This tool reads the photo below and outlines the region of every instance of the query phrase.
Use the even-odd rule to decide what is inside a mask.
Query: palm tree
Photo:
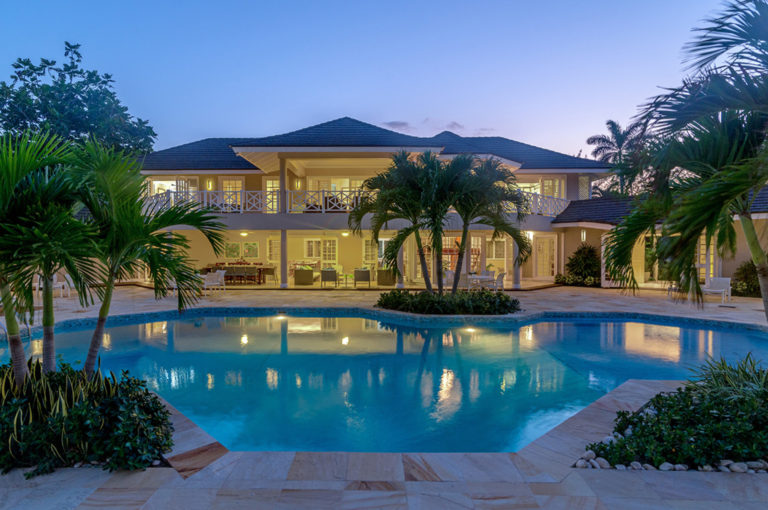
[[[370,225],[373,239],[376,243],[381,230],[391,222],[405,221],[407,225],[399,230],[387,244],[384,254],[384,264],[399,273],[397,265],[397,256],[402,246],[409,237],[413,236],[415,240],[425,286],[428,292],[433,292],[423,242],[420,231],[426,228],[423,212],[423,201],[425,194],[427,179],[420,165],[410,159],[407,152],[402,151],[392,156],[392,163],[386,171],[366,180],[363,184],[363,188],[366,192],[350,214],[348,222],[351,231],[361,236],[363,219],[370,214]]]
[[[517,226],[525,217],[528,206],[527,201],[515,184],[515,178],[512,172],[495,159],[486,159],[476,165],[474,156],[467,156],[468,168],[461,170],[452,204],[462,222],[462,230],[451,293],[456,293],[469,235],[469,230],[472,225],[479,224],[493,227],[493,239],[505,234],[509,235],[518,246],[518,256],[515,262],[517,264],[527,259],[531,251],[531,247],[527,237]],[[513,218],[509,216],[512,209],[516,212]],[[462,167],[466,162],[458,162]],[[454,162],[460,158],[454,158]]]
[[[200,280],[186,256],[188,245],[186,237],[169,232],[173,227],[184,226],[199,230],[208,240],[217,255],[222,249],[224,224],[216,220],[214,215],[192,203],[178,203],[166,208],[152,207],[147,199],[145,181],[140,172],[140,164],[126,153],[106,147],[94,141],[89,141],[77,151],[73,173],[79,184],[80,198],[90,214],[88,222],[97,229],[100,247],[99,258],[101,269],[99,293],[102,301],[96,326],[92,336],[84,368],[89,374],[94,372],[104,335],[105,326],[116,281],[130,277],[145,266],[153,280],[155,295],[159,297],[167,294],[171,278],[175,281],[178,292],[178,309],[184,309],[196,301],[200,288]]]
[[[606,123],[609,135],[602,134],[589,137],[585,143],[596,146],[591,155],[601,162],[611,164],[613,172],[617,174],[619,181],[619,191],[622,195],[626,192],[625,185],[625,180],[629,173],[632,166],[633,154],[639,149],[645,130],[645,124],[640,121],[635,122],[623,129],[618,122],[609,119]]]
[[[658,259],[663,261],[672,279],[679,281],[681,292],[701,300],[702,296],[695,261],[697,247],[702,237],[708,247],[713,241],[720,256],[734,254],[736,247],[735,217],[741,225],[753,260],[757,268],[767,317],[768,313],[768,258],[752,220],[751,204],[768,179],[768,155],[764,148],[764,127],[768,118],[765,114],[726,111],[691,123],[683,134],[668,138],[665,144],[658,147],[654,164],[654,185],[640,198],[631,212],[609,236],[606,245],[606,268],[612,279],[633,287],[637,286],[632,269],[632,247],[646,235],[661,235],[656,247]],[[674,173],[681,168],[685,173]]]
[[[668,133],[683,129],[700,118],[727,110],[768,113],[768,45],[765,28],[768,24],[768,0],[731,0],[719,14],[706,20],[704,26],[693,29],[698,35],[685,46],[686,58],[693,75],[683,81],[682,85],[667,89],[666,93],[654,98],[643,107],[642,117],[654,124],[656,128]]]
[[[95,281],[96,274],[93,256],[98,253],[94,229],[76,219],[73,214],[77,200],[76,187],[62,168],[37,170],[25,176],[19,184],[7,213],[15,218],[14,222],[0,225],[0,252],[6,259],[16,296],[32,317],[34,306],[31,290],[33,277],[38,274],[42,288],[43,372],[51,372],[56,370],[54,331],[53,280],[55,274],[63,268],[70,275],[82,304],[87,304],[89,297],[88,287]]]
[[[0,138],[0,226],[15,222],[17,218],[8,213],[18,192],[22,180],[32,172],[61,163],[67,154],[68,148],[56,137],[44,133],[34,134],[26,131],[17,137],[6,134]],[[21,386],[28,372],[26,357],[21,339],[19,325],[17,318],[17,307],[11,289],[8,253],[0,253],[0,293],[2,300],[6,332],[8,340],[14,377],[17,385]]]

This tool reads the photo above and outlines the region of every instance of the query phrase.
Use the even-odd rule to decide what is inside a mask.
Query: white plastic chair
[[[492,283],[489,283],[489,288],[491,288],[497,291],[501,290],[502,292],[504,289],[504,278],[506,274],[505,272],[501,272],[495,279]]]
[[[710,279],[709,283],[701,288],[702,292],[705,294],[721,294],[721,302],[726,302],[726,298],[729,302],[731,299],[731,278],[714,277]]]

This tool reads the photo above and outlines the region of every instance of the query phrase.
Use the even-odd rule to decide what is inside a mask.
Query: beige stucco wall
[[[568,258],[572,255],[582,242],[581,239],[581,231],[586,230],[586,243],[596,248],[599,255],[601,251],[602,236],[606,231],[601,229],[574,227],[557,228],[556,231],[563,233],[564,239],[563,265],[567,262]]]

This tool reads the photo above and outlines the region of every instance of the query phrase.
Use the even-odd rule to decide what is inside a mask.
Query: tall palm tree
[[[694,28],[697,36],[684,47],[686,60],[693,73],[680,86],[669,88],[667,92],[654,98],[643,107],[642,116],[656,128],[668,133],[683,129],[690,123],[725,110],[734,110],[744,112],[756,111],[768,114],[768,18],[768,0],[730,0],[720,13],[706,20],[704,26]]]
[[[29,174],[44,168],[55,166],[62,162],[66,156],[68,149],[57,137],[42,133],[34,134],[26,132],[17,137],[6,134],[0,138],[0,225],[16,222],[16,217],[9,213],[11,202],[15,199],[22,181]],[[5,325],[15,382],[20,386],[28,373],[26,357],[21,339],[19,325],[17,318],[17,308],[8,277],[11,275],[8,265],[9,259],[7,255],[0,253],[0,294],[2,300]]]
[[[531,251],[530,242],[518,226],[525,217],[528,206],[527,201],[515,184],[514,174],[496,159],[486,159],[477,164],[474,157],[466,156],[469,166],[465,171],[463,168],[457,181],[456,191],[452,204],[462,222],[462,231],[452,286],[452,293],[456,293],[471,226],[477,224],[493,227],[493,239],[505,234],[510,236],[518,246],[517,264],[527,259]],[[513,209],[515,213],[514,217],[510,214]]]
[[[144,178],[140,172],[140,164],[128,154],[102,145],[95,141],[89,141],[76,151],[73,173],[81,191],[80,198],[89,213],[87,222],[97,230],[100,245],[99,258],[101,268],[99,293],[102,301],[95,329],[92,336],[84,368],[87,373],[93,373],[103,341],[105,326],[116,281],[128,278],[145,266],[153,280],[155,295],[159,297],[167,294],[171,278],[175,281],[178,292],[178,309],[184,309],[196,301],[200,288],[200,280],[186,256],[188,245],[186,237],[169,232],[172,228],[182,226],[198,230],[206,237],[217,255],[222,250],[224,224],[216,220],[216,216],[192,203],[178,203],[166,208],[154,208],[148,200]]]
[[[373,240],[378,241],[379,233],[391,222],[402,222],[406,223],[387,244],[384,254],[384,264],[398,272],[397,257],[400,249],[408,238],[414,237],[417,247],[417,251],[427,292],[433,292],[423,241],[420,231],[426,228],[423,212],[423,203],[427,182],[425,174],[418,163],[410,159],[408,152],[402,151],[393,155],[391,165],[386,171],[364,181],[363,188],[367,192],[351,212],[348,221],[350,229],[356,234],[361,235],[364,218],[370,215],[370,224]]]
[[[679,281],[682,293],[702,300],[702,295],[695,260],[696,250],[702,237],[708,247],[713,241],[720,256],[734,254],[736,247],[735,217],[741,225],[753,261],[757,267],[767,318],[768,314],[768,258],[752,219],[751,204],[768,180],[768,155],[764,147],[766,115],[758,112],[746,114],[727,111],[692,123],[683,134],[668,139],[665,145],[659,146],[654,167],[655,187],[649,190],[617,228],[609,234],[606,244],[606,268],[612,279],[633,287],[637,286],[632,269],[631,252],[635,244],[646,235],[661,234],[657,247],[659,260],[663,260],[672,278]],[[685,174],[674,175],[675,169],[685,169]]]
[[[82,305],[89,301],[88,287],[95,282],[96,273],[93,256],[98,253],[94,229],[76,219],[73,214],[77,199],[76,188],[63,169],[43,169],[28,174],[21,182],[7,212],[15,217],[15,222],[0,225],[0,254],[11,259],[7,262],[17,299],[21,301],[32,316],[34,307],[31,291],[33,278],[38,274],[42,288],[43,372],[51,372],[56,370],[54,331],[53,278],[58,271],[65,270],[72,279]]]
[[[611,164],[613,172],[619,177],[619,193],[626,193],[625,181],[631,168],[633,155],[640,147],[646,125],[640,121],[632,123],[624,129],[619,123],[613,120],[608,120],[606,124],[608,135],[601,134],[590,136],[585,143],[595,146],[591,155],[601,162]]]

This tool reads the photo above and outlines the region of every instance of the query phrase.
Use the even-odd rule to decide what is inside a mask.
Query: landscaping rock
[[[585,453],[581,458],[588,461],[596,458],[596,455],[594,451],[592,450],[587,450]]]
[[[161,461],[157,459],[153,461],[152,461],[151,465],[154,467],[160,466],[161,462]]]
[[[753,474],[757,472],[753,469],[749,469],[748,468],[747,473]]]
[[[598,457],[595,459],[600,468],[604,469],[608,469],[612,466],[611,465],[606,459],[601,457]]]
[[[764,473],[768,472],[768,471],[767,471],[764,469],[760,469],[755,472],[760,473]]]
[[[720,461],[719,466],[727,466],[734,463],[734,461],[725,459]]]
[[[742,473],[748,472],[747,471],[748,467],[746,463],[740,462],[736,462],[732,463],[727,466],[731,472]]]
[[[615,467],[616,470],[620,470],[623,471],[627,470],[627,467],[625,465],[621,464],[617,464]]]
[[[576,461],[575,466],[577,468],[583,469],[589,467],[589,462],[583,459],[580,459]]]
[[[642,470],[643,468],[642,464],[636,461],[634,461],[630,463],[630,466],[632,470]]]
[[[759,469],[764,469],[768,468],[768,464],[764,461],[760,460],[756,461],[750,461],[746,462],[747,466],[752,469],[758,470]]]
[[[646,463],[642,465],[643,469],[653,471],[658,469],[654,466]]]
[[[705,466],[701,466],[697,469],[700,471],[707,472],[713,472],[714,470],[714,468],[710,465],[703,465]]]
[[[609,445],[615,441],[617,439],[613,436],[607,436],[602,439],[604,440],[600,441],[604,444]]]
[[[669,471],[673,470],[675,466],[672,464],[667,462],[663,462],[659,467],[659,470],[662,471]]]
[[[83,463],[84,462],[79,462],[75,463],[73,467],[75,468],[79,468],[82,467]]]
[[[674,466],[674,470],[677,471],[686,471],[689,469],[687,465],[683,464],[675,464]]]
[[[722,472],[731,472],[728,466],[720,465],[719,467],[718,465],[718,470]]]
[[[600,465],[597,463],[595,459],[590,459],[589,462],[593,469],[601,469]]]

